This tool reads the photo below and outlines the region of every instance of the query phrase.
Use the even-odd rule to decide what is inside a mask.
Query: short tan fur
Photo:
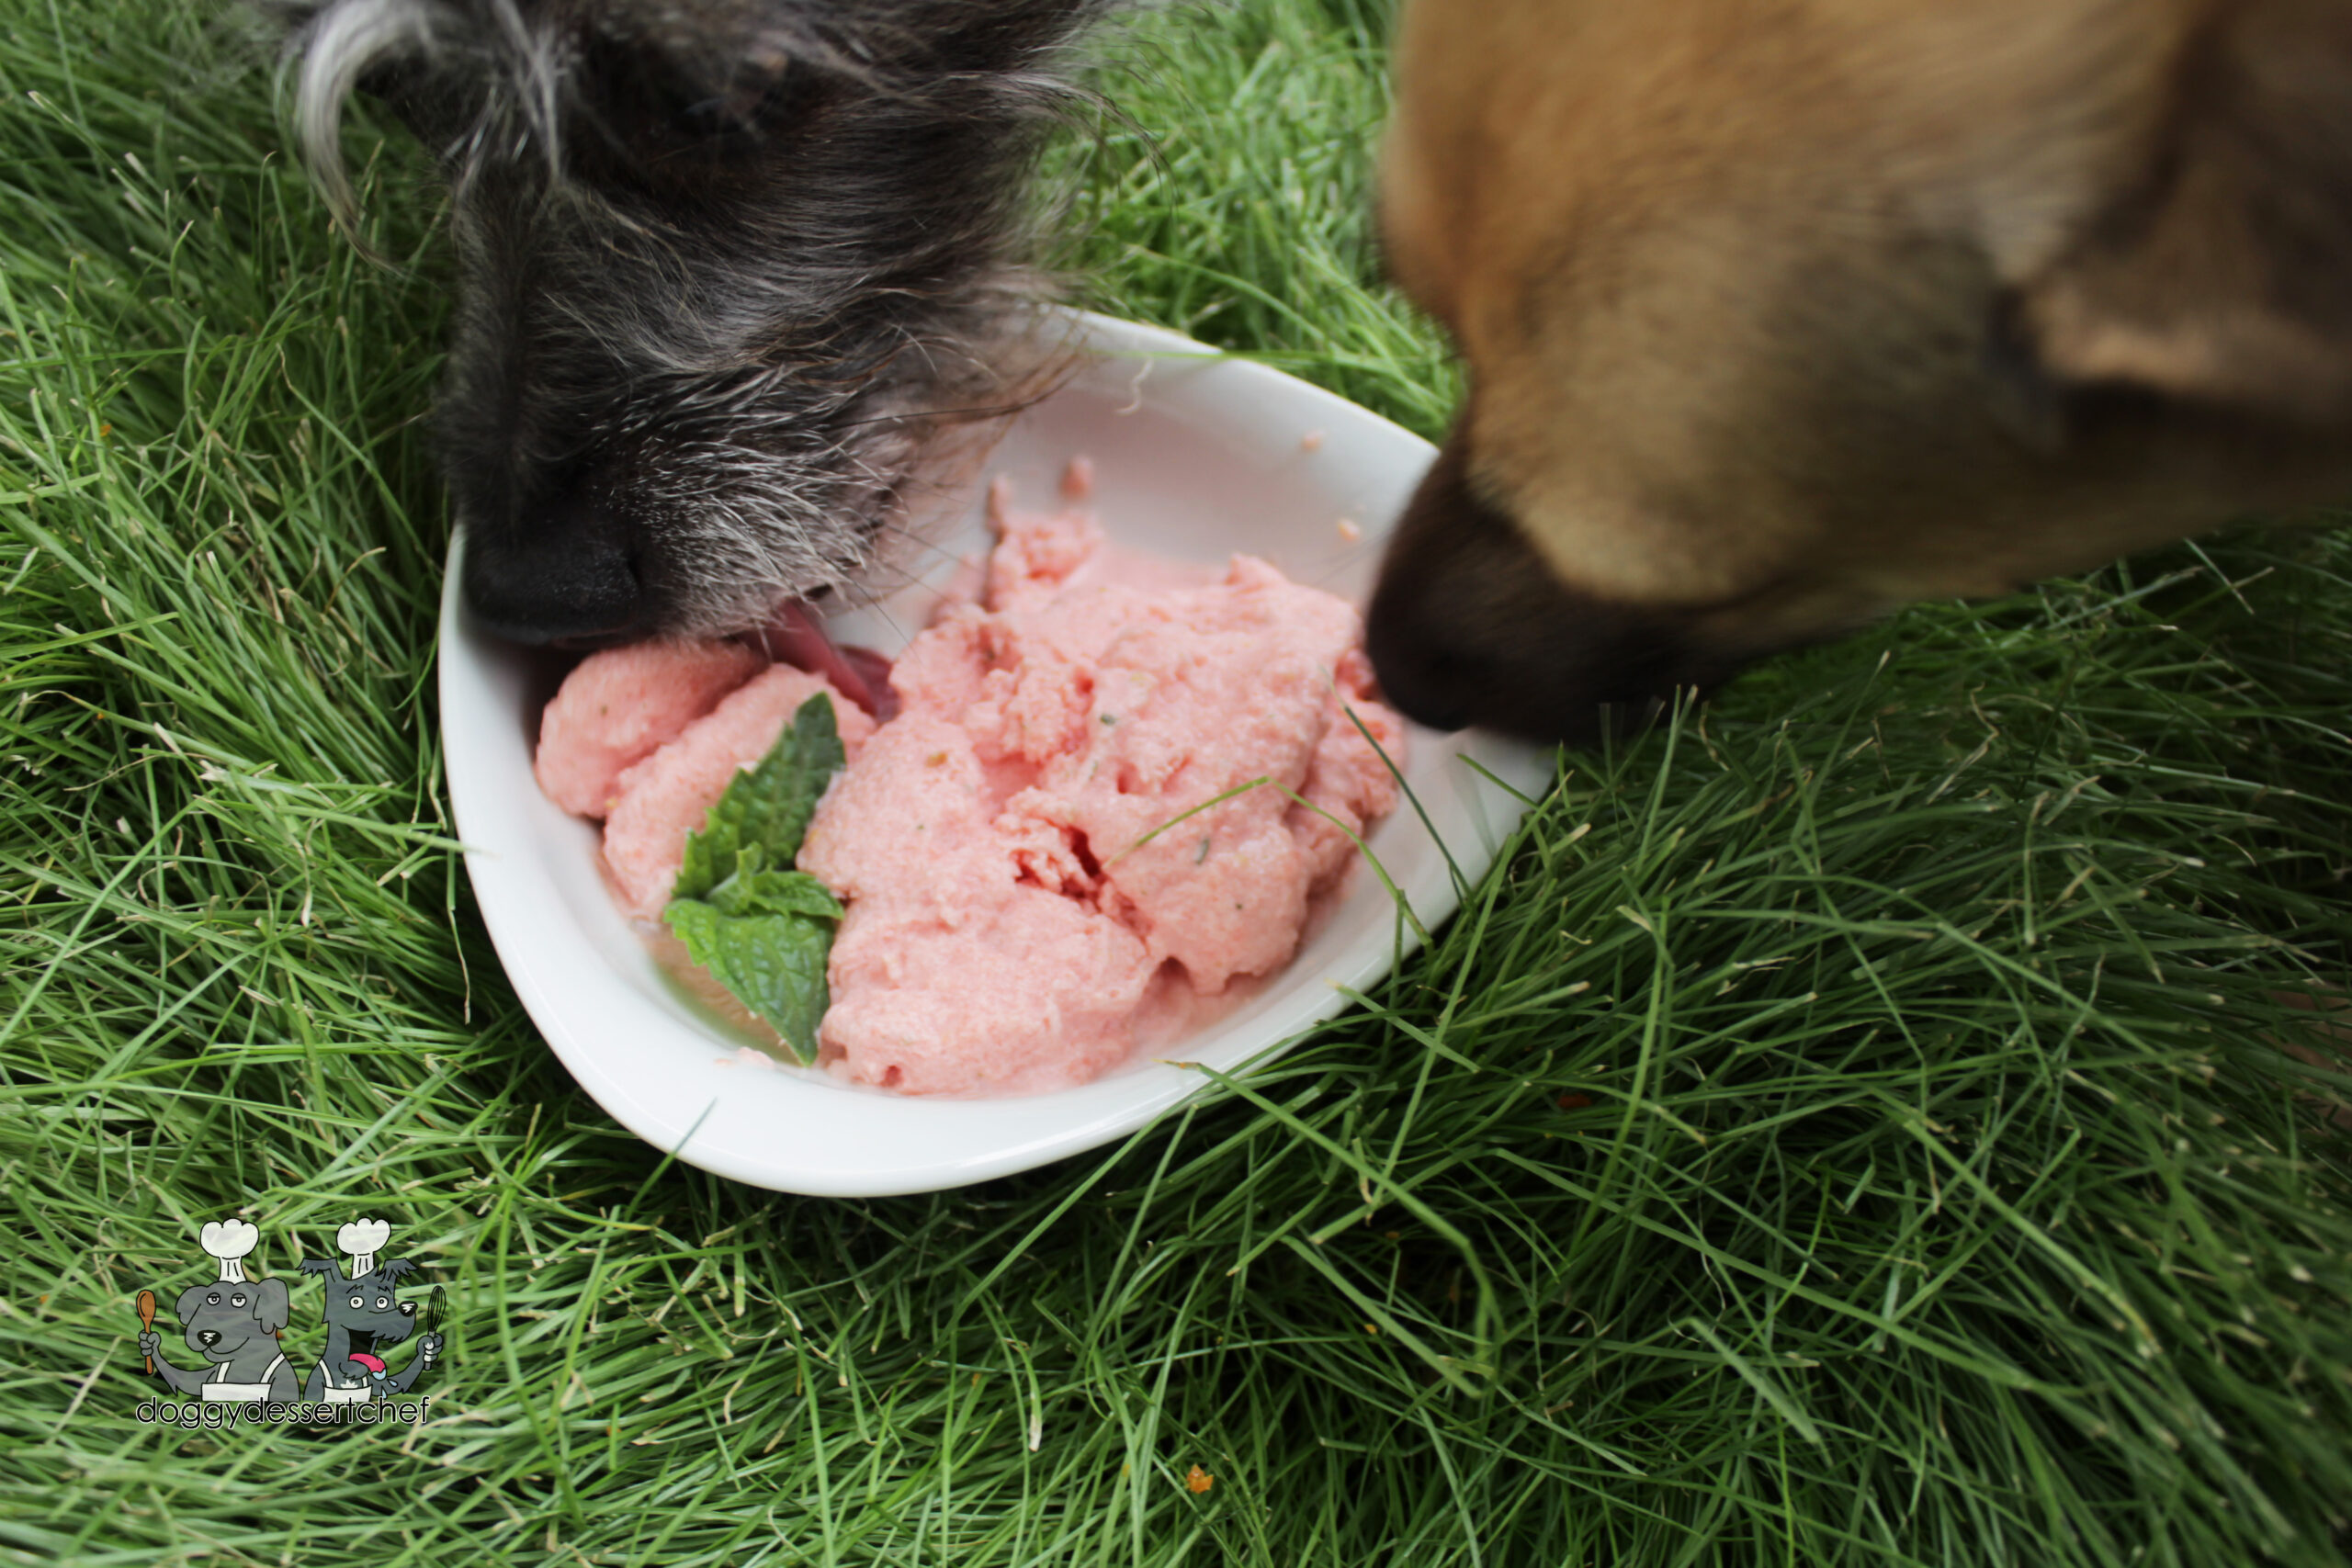
[[[1838,633],[1917,597],[1989,594],[2207,528],[2240,512],[2289,510],[2352,494],[2352,3],[2310,0],[1410,0],[1399,24],[1396,113],[1383,153],[1381,236],[1393,276],[1455,336],[1472,391],[1443,460],[1403,523],[1372,628],[1382,680],[1425,716],[1577,737],[1588,701],[1635,698],[1611,638],[1632,637],[1648,693],[1717,680],[1748,658]],[[1582,631],[1557,636],[1525,585],[1499,581],[1536,562]]]

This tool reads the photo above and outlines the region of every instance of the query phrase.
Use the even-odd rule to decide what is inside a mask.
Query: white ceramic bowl
[[[599,880],[596,828],[564,815],[537,790],[530,771],[539,713],[563,662],[503,643],[476,628],[456,592],[462,539],[453,542],[440,626],[440,694],[449,784],[469,871],[498,953],[524,1004],[570,1072],[623,1125],[688,1163],[761,1187],[815,1195],[875,1196],[944,1189],[1038,1166],[1122,1136],[1209,1086],[1202,1073],[1151,1060],[1076,1089],[999,1100],[922,1100],[849,1088],[819,1072],[764,1066],[738,1049],[747,1043],[687,995],[657,964]],[[1427,443],[1335,395],[1164,331],[1089,315],[1076,324],[1090,360],[1073,381],[1015,422],[982,473],[1010,475],[1019,502],[1045,508],[1069,457],[1094,459],[1099,514],[1113,539],[1171,557],[1220,564],[1233,551],[1262,555],[1295,578],[1363,602],[1373,581],[1381,537],[1432,455]],[[1396,909],[1377,879],[1360,867],[1346,898],[1285,971],[1221,1022],[1163,1054],[1230,1070],[1271,1056],[1387,972],[1397,953]],[[1530,795],[1548,780],[1548,753],[1478,733],[1449,736],[1413,729],[1406,776],[1464,874],[1476,883],[1520,817],[1521,803],[1465,765],[1468,757]],[[918,583],[833,625],[836,637],[896,655],[963,556],[987,547],[978,484],[943,509],[941,545]],[[1458,902],[1440,846],[1403,804],[1368,840],[1424,924],[1433,928]]]

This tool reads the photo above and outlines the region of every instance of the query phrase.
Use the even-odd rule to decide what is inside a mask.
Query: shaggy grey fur
[[[1070,101],[1069,48],[1107,0],[331,0],[289,5],[291,100],[298,138],[322,189],[345,219],[355,199],[338,150],[342,106],[355,89],[379,95],[438,155],[452,187],[459,280],[438,443],[456,514],[469,532],[466,592],[489,624],[523,640],[592,643],[659,633],[740,631],[764,623],[785,601],[855,581],[905,513],[919,457],[947,433],[1021,398],[1044,355],[1012,352],[1027,295],[1020,267],[1033,167],[1047,128]]]

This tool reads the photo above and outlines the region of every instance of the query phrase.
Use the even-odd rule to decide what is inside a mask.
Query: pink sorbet
[[[876,733],[819,807],[798,862],[843,897],[847,912],[830,958],[831,1001],[819,1037],[837,1073],[912,1093],[1029,1093],[1085,1082],[1196,1020],[1238,979],[1270,974],[1290,961],[1315,905],[1335,889],[1352,860],[1350,840],[1394,806],[1394,779],[1364,731],[1402,765],[1402,723],[1374,697],[1356,612],[1334,596],[1290,582],[1263,560],[1237,556],[1220,582],[1147,590],[1109,558],[1091,516],[1004,517],[981,604],[952,603],[893,670],[901,714]]]
[[[567,813],[598,818],[607,815],[621,773],[677,736],[690,722],[709,712],[722,697],[752,679],[767,661],[738,642],[664,639],[594,652],[575,668],[543,713],[534,773],[543,792]]]
[[[677,878],[688,833],[698,829],[737,771],[755,765],[768,752],[802,703],[820,692],[831,696],[845,752],[854,760],[875,727],[872,718],[820,677],[780,663],[771,666],[617,778],[605,831],[604,856],[618,900],[628,914],[649,920],[658,918]]]

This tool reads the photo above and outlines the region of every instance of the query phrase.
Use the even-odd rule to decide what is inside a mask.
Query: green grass
[[[1984,607],[1939,606],[1753,674],[1717,705],[1608,758],[1577,759],[1465,911],[1369,1006],[1125,1146],[963,1192],[855,1203],[775,1197],[673,1166],[619,1130],[555,1067],[499,974],[447,835],[429,646],[445,519],[422,439],[447,276],[413,150],[361,135],[371,236],[401,269],[355,260],[279,152],[257,47],[237,25],[165,0],[0,0],[0,1557],[12,1562],[431,1562],[1375,1564],[2337,1564],[2352,1540],[2352,1157],[2328,1118],[2352,1084],[2281,1049],[2319,1036],[2291,1001],[2346,980],[2352,551],[2341,538],[2237,536]],[[1456,389],[1432,335],[1369,279],[1363,169],[1381,106],[1376,11],[1350,0],[1241,0],[1143,24],[1119,127],[1067,156],[1091,299],[1261,355],[1433,434]],[[422,1431],[183,1433],[140,1426],[133,1292],[195,1278],[198,1223],[233,1210],[256,1217],[277,1273],[368,1211],[452,1289],[452,1361]],[[313,1350],[315,1301],[298,1290],[297,1347]]]

